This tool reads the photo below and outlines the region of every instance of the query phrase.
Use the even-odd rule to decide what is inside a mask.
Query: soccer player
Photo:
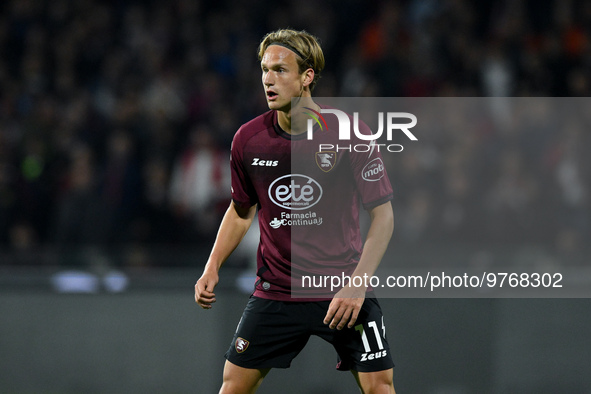
[[[317,335],[333,345],[338,355],[337,369],[351,371],[363,393],[393,393],[393,365],[380,306],[365,286],[356,287],[351,280],[329,297],[310,298],[294,296],[292,289],[293,278],[300,278],[305,274],[343,273],[352,277],[374,274],[386,249],[393,230],[392,189],[382,164],[378,149],[362,153],[346,150],[318,152],[318,143],[333,138],[338,127],[335,116],[324,116],[326,130],[314,130],[314,141],[306,138],[307,123],[292,115],[304,111],[320,113],[324,107],[313,102],[311,93],[324,67],[324,55],[316,38],[306,32],[286,29],[268,33],[259,45],[263,87],[270,110],[241,126],[234,137],[231,151],[232,201],[220,225],[219,231],[203,273],[195,285],[195,300],[203,309],[210,309],[216,300],[214,289],[219,280],[219,269],[239,243],[249,228],[257,210],[261,235],[257,255],[257,278],[253,295],[249,299],[226,357],[220,393],[254,393],[271,368],[288,368],[292,360],[303,348],[311,335]],[[369,213],[371,223],[364,245],[361,238],[358,219],[360,203]]]

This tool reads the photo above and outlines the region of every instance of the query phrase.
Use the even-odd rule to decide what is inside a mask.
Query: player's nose
[[[272,77],[272,73],[270,72],[266,72],[263,76],[263,82],[265,86],[271,86],[274,84],[274,80]]]

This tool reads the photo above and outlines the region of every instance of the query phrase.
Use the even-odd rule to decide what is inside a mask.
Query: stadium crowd
[[[267,32],[282,27],[305,29],[321,38],[328,63],[314,96],[452,97],[503,96],[589,97],[591,92],[591,2],[570,0],[471,1],[467,0],[329,1],[195,1],[6,0],[0,6],[0,204],[0,250],[20,250],[48,246],[88,245],[180,245],[210,244],[229,199],[228,153],[232,137],[239,125],[266,110],[256,52],[260,38]],[[541,243],[567,252],[582,250],[591,235],[591,156],[586,151],[591,141],[591,117],[562,131],[494,128],[475,136],[445,131],[437,140],[435,161],[426,146],[416,154],[400,155],[390,175],[395,190],[396,242],[434,242]]]

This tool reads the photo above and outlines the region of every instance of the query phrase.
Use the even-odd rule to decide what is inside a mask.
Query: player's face
[[[299,73],[298,66],[295,53],[288,49],[277,45],[272,45],[267,48],[261,60],[262,76],[262,80],[268,105],[270,109],[287,111],[291,108],[291,101],[292,97],[298,97],[302,94],[304,75]]]

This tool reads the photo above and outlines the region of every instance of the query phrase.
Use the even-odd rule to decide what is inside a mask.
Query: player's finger
[[[197,293],[199,298],[210,299],[215,298],[215,293],[210,292],[206,291],[202,291]]]
[[[330,304],[326,315],[323,321],[324,324],[329,324],[333,318],[334,315],[338,308],[339,307],[335,304],[335,300],[332,300]]]
[[[204,309],[211,309],[212,307],[213,306],[209,303],[203,302],[198,302],[198,305]]]
[[[217,284],[212,281],[208,281],[210,282],[207,282],[204,290],[213,294],[214,289],[216,285]]]
[[[215,302],[215,295],[213,292],[203,289],[201,283],[198,282],[195,286],[195,301],[201,305],[202,306],[205,304],[210,304],[214,302]]]
[[[345,308],[341,306],[335,313],[333,318],[331,322],[330,323],[329,328],[333,329],[336,328],[338,323],[342,320],[343,316],[346,312],[346,308]]]
[[[196,292],[196,294],[198,294],[202,296],[211,298],[212,297],[216,295],[213,291],[213,287],[216,285],[211,286],[210,287],[208,283],[197,282],[195,286]]]
[[[337,330],[339,330],[343,329],[349,320],[352,312],[353,311],[349,308],[347,308],[343,314],[342,317],[338,323],[338,324],[336,327]]]
[[[202,296],[197,296],[198,303],[199,302],[210,303],[214,303],[216,300],[215,296],[204,296],[200,295]]]
[[[354,308],[351,315],[350,320],[349,318],[348,328],[352,328],[354,325],[358,317],[360,310],[360,308]]]
[[[206,298],[198,297],[197,296],[196,301],[202,308],[206,309],[210,309],[212,306],[212,304],[216,302],[216,299],[214,298]]]

